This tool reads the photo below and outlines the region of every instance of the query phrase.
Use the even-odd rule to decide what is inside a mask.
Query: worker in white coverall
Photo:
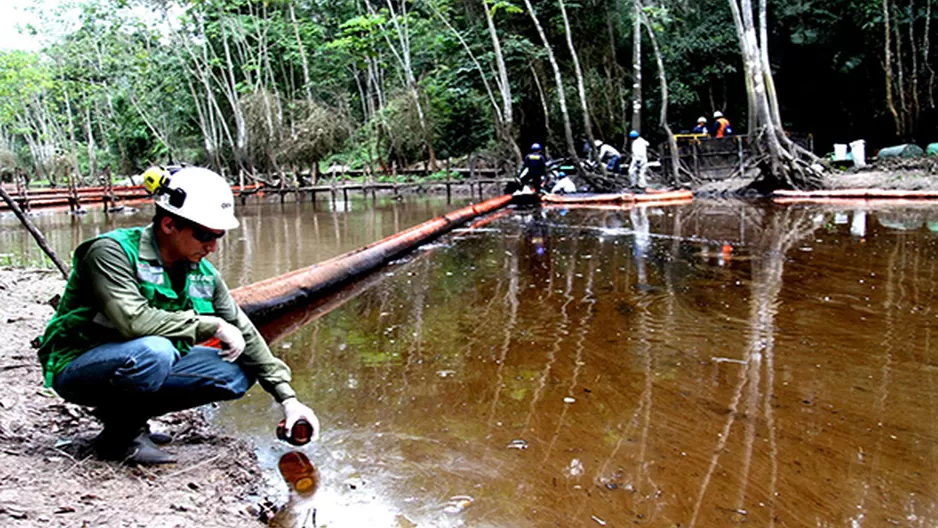
[[[632,160],[629,169],[630,186],[644,190],[647,186],[645,173],[648,165],[647,153],[648,143],[645,139],[641,137],[638,131],[632,130],[629,135],[632,140],[632,145],[631,150]]]
[[[599,161],[606,164],[606,170],[616,173],[620,173],[620,167],[621,153],[616,149],[610,145],[604,143],[600,140],[596,139],[594,145],[598,152],[598,157]]]

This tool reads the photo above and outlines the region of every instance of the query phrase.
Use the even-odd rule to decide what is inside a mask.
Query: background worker
[[[575,184],[569,176],[564,171],[559,171],[557,174],[557,180],[551,190],[551,194],[567,194],[576,193],[577,189]]]
[[[707,119],[702,116],[698,118],[696,126],[693,128],[692,132],[695,134],[708,134],[709,132],[707,125]]]
[[[149,173],[144,179],[160,182],[154,219],[148,226],[115,230],[86,241],[75,250],[72,271],[55,314],[45,330],[38,353],[47,385],[69,402],[94,407],[93,413],[105,426],[94,442],[99,458],[142,464],[172,463],[176,459],[156,446],[172,438],[149,433],[148,418],[217,401],[241,398],[255,380],[282,405],[288,431],[300,418],[309,422],[318,436],[319,422],[312,410],[297,400],[288,366],[273,356],[265,341],[231,296],[225,282],[205,257],[217,249],[218,240],[229,230],[238,227],[231,188],[222,177],[207,169],[186,167],[171,175]],[[195,345],[214,337],[222,343],[222,350]]]
[[[535,193],[539,193],[543,184],[543,180],[546,169],[547,160],[539,143],[534,143],[531,147],[531,153],[524,158],[521,171],[518,175],[522,185],[530,187]]]
[[[593,143],[598,152],[598,157],[599,161],[606,164],[606,169],[613,172],[618,173],[621,171],[621,153],[616,149],[610,145],[609,145],[598,139]]]
[[[715,121],[712,128],[711,133],[715,138],[720,138],[734,134],[733,133],[730,122],[720,111],[716,111],[713,115]]]
[[[645,174],[648,166],[647,153],[647,149],[649,144],[645,139],[641,137],[639,131],[633,130],[628,134],[632,141],[631,152],[632,158],[629,170],[629,175],[630,183],[633,188],[637,188],[643,191],[647,186],[646,178]]]

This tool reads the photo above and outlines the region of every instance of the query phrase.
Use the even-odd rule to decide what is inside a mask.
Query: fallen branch
[[[52,249],[48,244],[45,238],[39,230],[32,223],[15,202],[4,189],[0,186],[0,195],[10,208],[23,224],[33,237],[42,250],[46,253],[61,272],[64,278],[68,280],[69,272],[68,267],[60,260]]]

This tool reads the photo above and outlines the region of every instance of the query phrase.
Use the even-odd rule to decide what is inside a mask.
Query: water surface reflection
[[[320,526],[575,526],[643,524],[653,526],[721,526],[746,522],[758,526],[928,526],[935,525],[938,363],[931,346],[935,302],[938,214],[923,206],[867,210],[818,207],[763,207],[735,203],[701,202],[681,207],[604,210],[550,208],[512,212],[474,230],[463,229],[350,287],[339,296],[269,326],[275,349],[294,369],[297,389],[318,411],[325,427],[322,441],[307,451],[323,477],[315,499]],[[443,201],[421,201],[341,212],[302,203],[241,208],[244,231],[226,239],[216,260],[233,285],[244,284],[333,256],[449,210]],[[220,408],[218,423],[252,436],[271,476],[286,446],[273,441],[278,409],[257,389],[245,399]],[[144,213],[103,223],[60,215],[39,221],[58,249],[65,251],[94,232],[147,220]],[[28,256],[30,243],[5,219],[0,222],[0,252]]]
[[[275,348],[294,366],[297,390],[322,414],[323,440],[309,451],[324,479],[316,499],[318,523],[331,526],[579,526],[591,525],[718,526],[745,522],[760,526],[931,525],[936,521],[936,358],[931,350],[937,239],[929,230],[928,210],[850,211],[810,207],[761,207],[732,203],[699,202],[689,206],[596,211],[558,208],[514,212],[474,231],[463,230],[373,276],[331,306],[279,328]],[[277,410],[256,390],[246,399],[222,409],[221,417],[260,442],[262,460],[272,468],[284,447],[274,444],[269,426]]]
[[[231,289],[316,263],[365,245],[455,209],[468,201],[463,198],[447,205],[445,198],[429,198],[410,195],[398,200],[388,196],[380,196],[375,200],[356,197],[347,202],[340,200],[333,202],[322,196],[314,203],[304,196],[299,202],[280,203],[277,199],[258,200],[254,198],[245,205],[238,204],[235,211],[242,225],[220,240],[217,253],[209,258],[222,271]],[[155,206],[148,204],[106,216],[101,209],[92,209],[87,214],[75,216],[65,213],[42,213],[31,218],[58,255],[70,265],[72,250],[84,240],[113,229],[147,224],[152,217]],[[46,257],[12,213],[0,217],[0,264],[29,265],[43,265]]]

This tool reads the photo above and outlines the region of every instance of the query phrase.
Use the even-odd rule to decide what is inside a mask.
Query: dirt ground
[[[99,432],[98,422],[82,407],[67,403],[42,387],[41,370],[29,341],[40,334],[54,311],[47,301],[63,290],[64,282],[56,271],[0,268],[0,461],[0,526],[19,527],[117,527],[262,526],[258,513],[263,502],[259,494],[263,480],[251,444],[216,432],[197,410],[168,415],[164,421],[151,422],[152,428],[172,433],[176,440],[165,449],[180,458],[178,464],[156,468],[136,468],[94,459],[89,441]]]
[[[827,172],[824,182],[824,187],[830,189],[872,188],[902,190],[938,190],[938,158],[931,157],[906,160],[894,160],[872,164],[862,169],[852,169],[843,170],[835,168]],[[733,178],[724,180],[708,182],[694,188],[695,194],[703,196],[734,193],[744,189],[752,182],[752,178]]]

